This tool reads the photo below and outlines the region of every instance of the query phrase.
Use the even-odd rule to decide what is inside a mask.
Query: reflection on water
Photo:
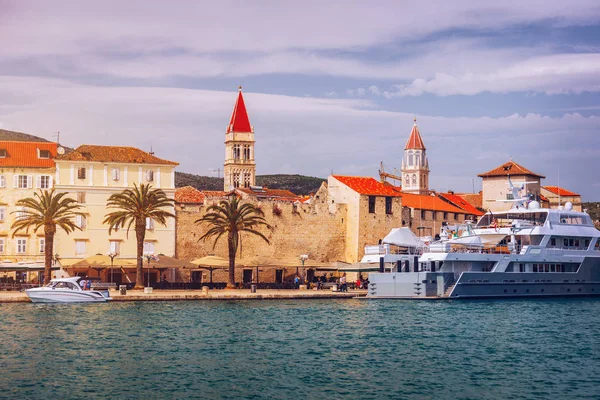
[[[593,299],[451,302],[341,300],[119,303],[76,305],[5,304],[0,306],[0,382],[4,396],[11,398],[111,398],[341,398],[473,398],[596,398],[600,379],[600,300]]]

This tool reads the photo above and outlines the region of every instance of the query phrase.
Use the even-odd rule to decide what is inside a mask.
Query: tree
[[[43,226],[45,239],[44,248],[45,263],[44,274],[44,284],[49,283],[51,275],[51,269],[53,254],[53,245],[56,232],[57,226],[61,228],[68,234],[73,231],[81,228],[73,222],[73,218],[83,214],[77,211],[81,206],[73,199],[66,197],[67,193],[55,193],[54,189],[49,191],[40,189],[39,192],[35,192],[33,197],[23,199],[16,201],[16,206],[22,207],[22,210],[11,213],[17,215],[10,229],[14,229],[12,237],[23,231],[28,235],[31,228],[35,234]]]
[[[168,218],[176,216],[170,212],[164,210],[164,208],[173,207],[174,203],[174,199],[168,198],[162,189],[152,189],[151,184],[134,184],[134,188],[125,190],[120,193],[113,194],[109,197],[106,208],[118,210],[106,214],[105,219],[103,223],[110,225],[109,234],[118,227],[127,227],[127,236],[133,225],[136,234],[137,248],[137,259],[136,280],[135,289],[143,289],[143,249],[146,231],[147,220],[149,219],[166,226]]]
[[[235,260],[238,248],[241,248],[241,233],[246,232],[262,238],[267,244],[271,244],[268,238],[256,229],[263,226],[271,228],[265,220],[263,211],[252,204],[248,203],[242,203],[237,196],[231,195],[228,199],[220,201],[218,205],[212,205],[207,208],[207,213],[201,218],[194,222],[200,224],[207,223],[209,227],[208,231],[201,236],[199,240],[206,240],[214,237],[213,250],[220,238],[226,235],[227,239],[229,260],[229,274],[227,288],[235,288]]]

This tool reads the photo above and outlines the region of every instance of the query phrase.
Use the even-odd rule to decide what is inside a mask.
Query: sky
[[[581,194],[584,201],[600,201],[600,3],[596,0],[528,0],[428,2],[378,1],[138,1],[56,1],[0,0],[0,127],[55,140],[59,131],[61,144],[73,147],[83,144],[126,145],[154,151],[158,157],[180,162],[179,171],[216,177],[224,163],[224,136],[240,84],[255,133],[257,174],[294,173],[326,178],[329,174],[377,176],[381,161],[388,172],[398,171],[415,116],[429,156],[431,189],[470,192],[482,188],[479,175],[511,159],[545,177],[544,185],[558,185]]]

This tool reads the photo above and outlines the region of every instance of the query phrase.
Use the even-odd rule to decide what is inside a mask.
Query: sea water
[[[146,302],[68,305],[0,304],[0,398],[152,398],[379,399],[600,399],[600,299],[550,299],[542,300],[458,301],[307,300]]]

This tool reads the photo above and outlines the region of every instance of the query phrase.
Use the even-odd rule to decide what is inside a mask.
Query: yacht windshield
[[[540,226],[544,224],[547,218],[547,212],[507,212],[509,213],[488,214],[484,215],[480,220],[477,225],[478,228],[495,226],[493,227],[511,227],[513,223],[518,222],[523,225]]]

